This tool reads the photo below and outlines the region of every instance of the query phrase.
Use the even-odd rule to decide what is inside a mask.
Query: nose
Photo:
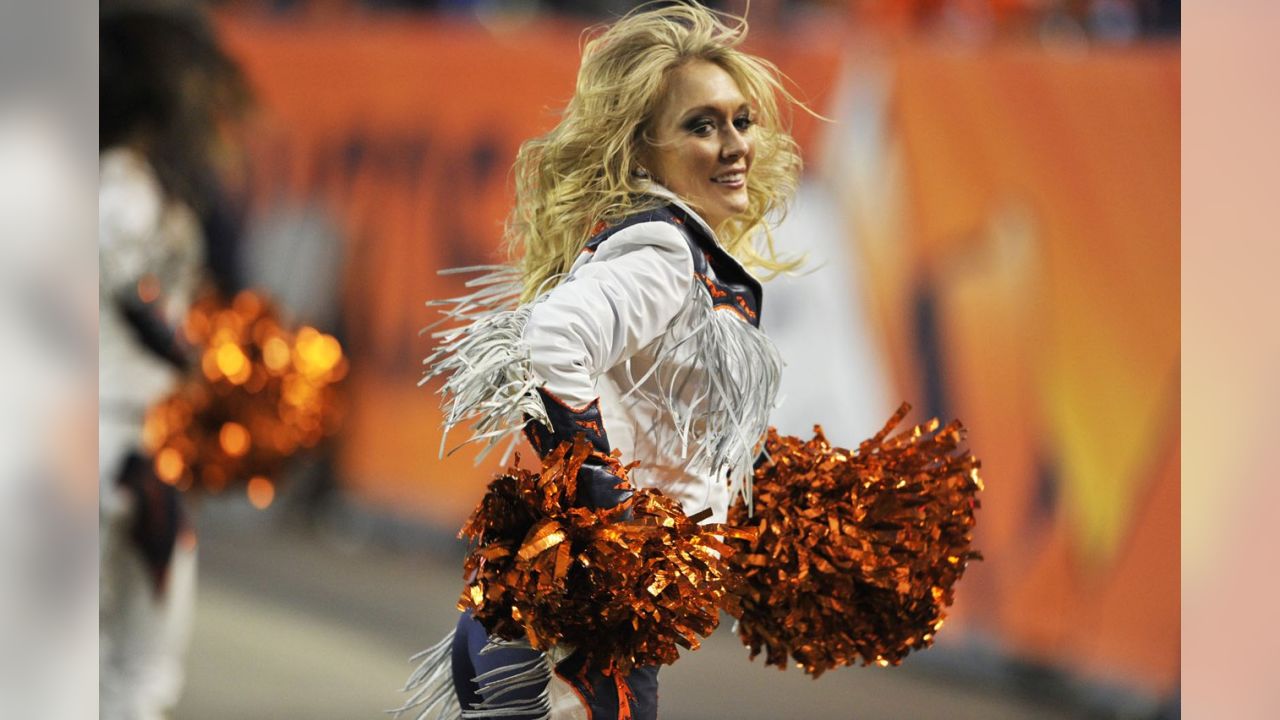
[[[748,152],[750,147],[748,138],[737,127],[730,123],[726,128],[722,143],[721,154],[722,162],[732,163],[745,156]]]

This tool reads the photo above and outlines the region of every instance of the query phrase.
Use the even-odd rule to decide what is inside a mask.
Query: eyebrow
[[[703,105],[688,110],[679,116],[679,122],[684,122],[700,114],[720,115],[720,107],[709,105]],[[736,108],[735,113],[744,109],[749,109],[750,105],[749,101],[744,101]]]

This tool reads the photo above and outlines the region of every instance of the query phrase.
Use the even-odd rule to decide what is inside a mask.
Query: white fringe
[[[554,673],[554,664],[549,654],[540,652],[536,658],[509,666],[503,666],[479,675],[475,678],[482,698],[480,706],[475,709],[462,711],[462,720],[476,720],[517,716],[531,716],[539,720],[551,720],[550,684]],[[527,641],[503,641],[491,639],[481,651],[482,655],[496,650],[512,648],[530,649]],[[501,700],[505,695],[530,686],[543,688],[536,698]]]
[[[731,495],[738,493],[751,508],[753,467],[778,394],[783,361],[768,336],[730,310],[717,310],[702,283],[693,281],[684,309],[659,341],[651,367],[637,380],[627,359],[625,369],[631,386],[625,396],[635,394],[658,407],[674,423],[682,455],[689,464],[729,473]],[[433,306],[449,306],[441,323],[454,322],[457,326],[432,334],[442,340],[432,355],[424,360],[427,370],[420,384],[445,375],[441,390],[445,419],[440,451],[444,455],[448,432],[457,425],[472,422],[471,442],[485,442],[477,463],[496,445],[508,440],[503,463],[517,442],[528,417],[548,423],[546,411],[536,390],[542,383],[534,374],[523,335],[534,302],[518,304],[522,286],[517,268],[506,266],[455,269],[447,273],[486,272],[466,284],[475,291],[461,298],[432,302]],[[642,388],[651,381],[657,390]]]
[[[451,654],[455,631],[451,632],[435,645],[415,655],[411,660],[420,663],[404,687],[405,692],[413,691],[414,695],[402,706],[389,712],[398,718],[404,713],[417,710],[414,720],[478,720],[516,716],[532,716],[539,720],[551,720],[552,705],[550,687],[557,659],[563,659],[571,650],[558,648],[552,653],[539,653],[537,657],[526,661],[493,669],[474,678],[480,687],[481,705],[474,709],[462,710],[453,681]],[[492,639],[479,651],[483,655],[500,649],[531,648],[526,640],[506,641]],[[542,690],[536,698],[503,700],[507,695],[530,686],[541,686]]]
[[[636,394],[661,409],[674,423],[682,455],[690,465],[708,467],[717,473],[729,471],[730,494],[740,493],[750,510],[754,464],[778,394],[783,363],[776,347],[763,332],[729,310],[717,310],[702,283],[695,282],[682,315],[659,341],[651,367],[638,379],[634,377],[629,359],[624,367],[631,387],[624,397]],[[656,380],[657,393],[641,387]]]
[[[440,642],[412,657],[411,662],[421,662],[402,690],[415,693],[401,707],[390,711],[396,717],[419,707],[415,720],[460,720],[462,713],[452,676],[451,649],[455,632],[451,631]]]
[[[449,431],[458,425],[472,422],[472,436],[463,443],[482,442],[486,444],[477,457],[477,463],[497,444],[509,440],[502,462],[517,442],[528,416],[547,423],[546,411],[535,390],[540,384],[532,371],[528,349],[521,340],[532,304],[518,305],[522,287],[518,270],[509,266],[488,266],[447,270],[445,274],[484,271],[483,275],[466,282],[467,288],[478,288],[469,295],[454,299],[430,302],[429,306],[452,306],[443,311],[445,318],[435,324],[457,323],[453,328],[432,333],[440,342],[433,354],[422,361],[427,368],[419,386],[439,376],[447,377],[439,392],[444,398],[442,405],[445,415],[440,454],[444,455]]]

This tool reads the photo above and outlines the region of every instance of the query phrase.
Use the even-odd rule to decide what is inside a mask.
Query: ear
[[[634,155],[630,171],[633,176],[638,178],[655,179],[655,172],[657,156],[650,142],[647,132],[643,126],[636,131]]]

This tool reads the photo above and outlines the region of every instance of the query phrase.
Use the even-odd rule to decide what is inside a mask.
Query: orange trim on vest
[[[577,696],[582,704],[587,714],[588,720],[593,720],[593,714],[590,706],[585,697],[575,684],[557,670],[553,669],[554,674],[565,682],[573,691]]]

